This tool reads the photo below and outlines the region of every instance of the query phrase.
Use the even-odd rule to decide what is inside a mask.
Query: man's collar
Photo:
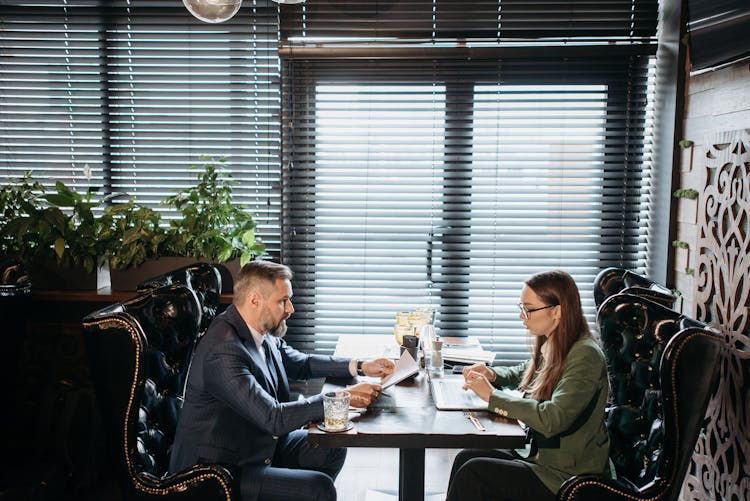
[[[247,326],[255,343],[258,348],[259,350],[266,335],[258,333],[255,329],[254,329],[248,325]]]

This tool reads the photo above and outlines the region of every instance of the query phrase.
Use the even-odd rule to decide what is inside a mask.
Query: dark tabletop
[[[354,427],[347,432],[327,433],[320,430],[314,425],[310,427],[308,437],[309,443],[329,447],[375,447],[408,449],[417,448],[518,448],[524,445],[525,433],[517,421],[508,419],[486,411],[475,411],[476,415],[487,431],[479,431],[461,411],[439,411],[435,407],[430,394],[428,378],[424,373],[420,373],[412,380],[408,380],[387,388],[377,401],[361,416],[353,418]],[[328,391],[353,383],[353,380],[328,380],[322,391]]]

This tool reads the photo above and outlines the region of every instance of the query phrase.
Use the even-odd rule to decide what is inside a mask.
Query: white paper
[[[461,348],[457,347],[451,348],[442,348],[443,359],[448,360],[466,363],[482,363],[490,365],[494,362],[495,354],[494,352],[487,351],[479,347],[473,347]]]
[[[381,383],[383,389],[387,388],[415,374],[419,371],[419,366],[406,349],[396,363],[393,373],[382,380]]]

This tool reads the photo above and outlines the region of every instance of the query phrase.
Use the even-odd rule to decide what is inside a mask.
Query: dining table
[[[314,447],[353,447],[394,448],[399,450],[398,500],[403,501],[425,500],[425,450],[431,448],[522,448],[525,443],[525,432],[519,422],[484,410],[470,412],[461,410],[449,411],[436,409],[430,390],[428,374],[422,369],[415,375],[384,390],[378,399],[365,410],[351,413],[351,429],[340,432],[327,432],[313,423],[308,429],[308,443]],[[367,339],[350,336],[339,340],[336,355],[352,356],[358,345],[362,357],[371,359],[374,355],[390,353],[392,336],[375,337],[370,334]],[[323,392],[333,391],[353,384],[356,380],[347,378],[330,378],[325,381]]]

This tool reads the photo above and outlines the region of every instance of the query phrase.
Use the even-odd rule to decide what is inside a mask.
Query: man
[[[177,472],[199,463],[218,463],[227,465],[235,471],[242,501],[303,499],[316,500],[336,500],[336,493],[333,483],[344,463],[346,450],[308,447],[304,425],[323,418],[322,394],[291,402],[288,380],[330,376],[349,377],[359,374],[381,378],[393,372],[394,363],[384,358],[366,362],[326,356],[304,354],[291,348],[282,338],[286,332],[286,320],[294,311],[292,303],[291,271],[288,267],[268,261],[251,261],[242,268],[235,282],[233,304],[215,318],[198,345],[193,358],[171,457],[170,471]],[[378,384],[360,383],[349,388],[352,407],[367,407],[383,390]]]

